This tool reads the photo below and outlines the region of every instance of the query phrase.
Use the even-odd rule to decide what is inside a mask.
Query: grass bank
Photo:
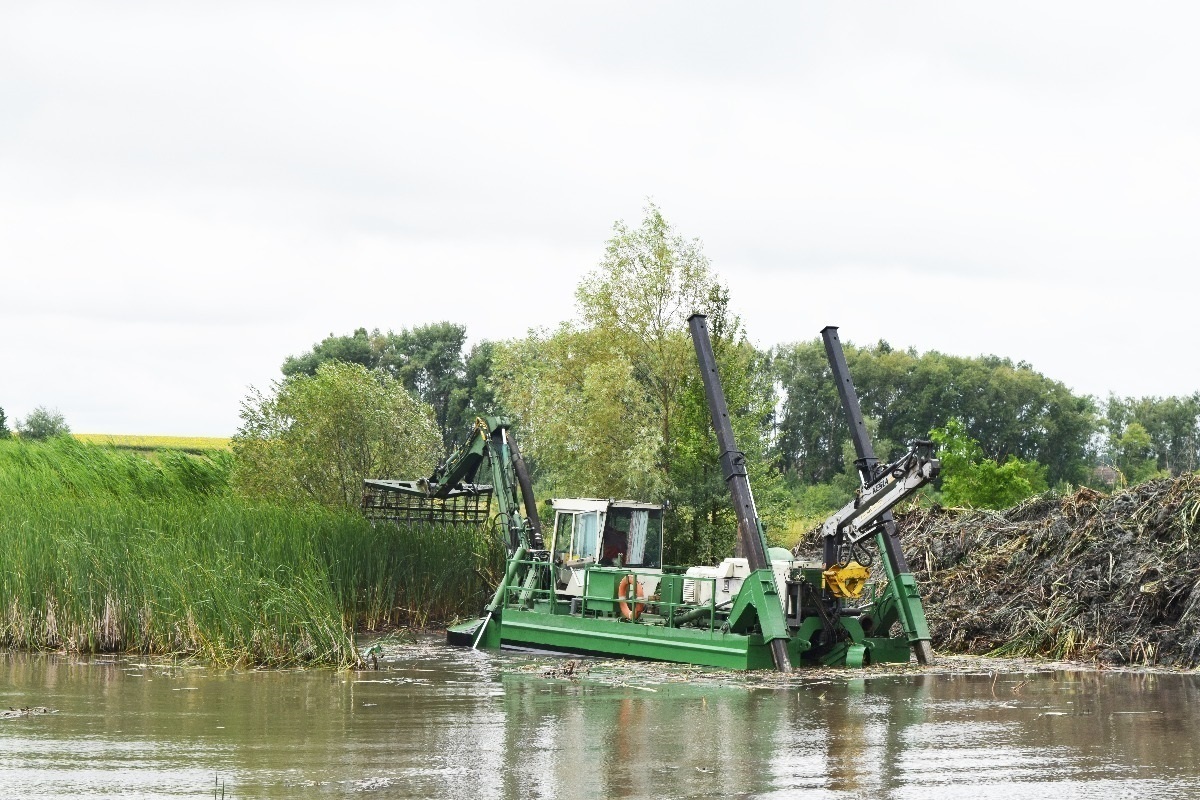
[[[277,666],[304,663],[346,664],[354,660],[354,630],[446,621],[480,608],[499,560],[486,533],[475,528],[372,527],[355,512],[259,504],[234,496],[228,488],[229,454],[201,456],[162,450],[151,459],[132,452],[63,438],[46,443],[0,442],[0,644],[12,647],[198,655],[218,663],[252,663]]]

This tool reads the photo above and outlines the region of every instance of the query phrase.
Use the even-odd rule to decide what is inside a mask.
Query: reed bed
[[[92,501],[107,499],[135,501],[168,500],[187,500],[230,494],[228,479],[232,462],[232,454],[217,451],[205,456],[197,456],[178,451],[161,451],[152,460],[133,452],[89,444],[70,437],[58,437],[44,442],[0,441],[0,502],[12,502],[39,497],[54,503],[56,498],[64,502],[72,499]]]
[[[0,442],[0,645],[86,652],[115,651],[199,656],[216,663],[279,666],[316,663],[346,665],[356,661],[355,630],[446,622],[482,607],[489,583],[502,562],[494,538],[476,527],[373,527],[354,511],[272,505],[236,497],[228,490],[228,455],[209,458],[165,451],[151,460],[133,453],[64,439],[46,443]]]

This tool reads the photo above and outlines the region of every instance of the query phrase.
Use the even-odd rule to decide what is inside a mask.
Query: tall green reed
[[[16,439],[0,441],[0,500],[28,494],[52,494],[88,498],[109,497],[122,500],[187,499],[229,494],[228,476],[232,465],[232,454],[218,450],[206,456],[196,456],[177,451],[161,450],[151,459],[135,452],[84,443],[69,437],[58,437],[45,442],[26,442]]]
[[[216,662],[274,665],[354,662],[354,629],[443,622],[481,607],[500,558],[491,538],[477,528],[373,527],[354,511],[270,505],[235,497],[227,490],[228,456],[213,459],[167,452],[151,460],[137,454],[65,440],[41,444],[0,441],[0,644],[21,647],[198,655]]]

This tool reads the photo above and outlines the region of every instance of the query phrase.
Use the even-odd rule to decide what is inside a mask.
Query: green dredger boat
[[[768,548],[754,504],[742,454],[736,448],[703,314],[688,319],[721,452],[721,462],[738,518],[738,553],[714,566],[673,567],[663,566],[662,508],[655,504],[601,499],[553,499],[555,522],[548,541],[541,527],[528,473],[505,419],[479,417],[466,444],[424,481],[366,481],[363,510],[374,519],[483,522],[491,519],[492,496],[507,536],[508,559],[503,579],[481,618],[449,628],[448,641],[474,647],[510,647],[688,663],[740,670],[773,667],[784,672],[803,663],[856,666],[881,662],[908,662],[911,649],[921,664],[933,659],[922,603],[902,552],[889,509],[937,475],[939,467],[929,442],[918,442],[899,460],[883,466],[874,457],[836,331],[832,326],[822,332],[853,435],[862,485],[855,499],[824,523],[822,560],[804,561],[782,548]],[[491,472],[491,485],[472,483],[485,460]],[[866,566],[878,561],[883,573],[875,578]]]

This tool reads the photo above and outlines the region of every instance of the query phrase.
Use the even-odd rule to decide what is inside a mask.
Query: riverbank
[[[357,660],[354,633],[403,625],[423,626],[448,622],[483,605],[496,566],[486,533],[479,528],[414,526],[402,529],[370,525],[356,511],[258,503],[233,495],[228,486],[228,460],[161,450],[151,459],[135,453],[62,439],[46,443],[0,441],[0,646],[88,653],[117,652],[194,656],[219,664],[293,665],[308,664],[350,665]]]
[[[0,442],[0,647],[198,656],[217,664],[302,665],[355,663],[354,633],[404,626],[429,629],[475,613],[484,605],[503,563],[495,537],[479,527],[372,527],[356,511],[257,503],[235,496],[228,487],[229,454],[195,455],[167,450],[146,455],[64,439],[45,443]],[[1200,476],[1188,475],[1106,495],[1083,489],[1069,496],[1044,495],[1003,512],[920,507],[898,517],[910,564],[918,577],[936,651],[1189,668],[1200,666],[1200,553],[1190,545],[1200,538]]]

